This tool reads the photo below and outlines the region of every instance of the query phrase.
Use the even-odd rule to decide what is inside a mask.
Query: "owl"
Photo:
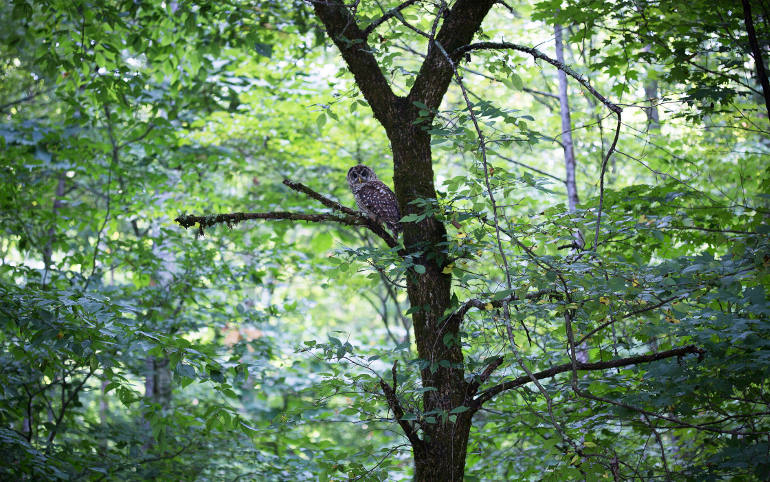
[[[347,180],[358,206],[360,210],[379,223],[385,223],[397,237],[401,229],[399,221],[401,217],[399,211],[395,195],[391,189],[378,178],[372,169],[363,165],[356,165],[347,172]]]

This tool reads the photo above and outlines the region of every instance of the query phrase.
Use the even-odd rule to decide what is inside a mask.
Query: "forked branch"
[[[397,365],[398,361],[395,361],[392,368],[392,387],[384,379],[380,378],[380,385],[386,397],[389,406],[393,413],[396,420],[404,431],[412,446],[416,448],[421,447],[422,441],[419,437],[415,428],[410,421],[404,419],[405,413],[396,393],[397,385]]]

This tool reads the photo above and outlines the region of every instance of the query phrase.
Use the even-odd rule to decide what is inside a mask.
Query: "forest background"
[[[11,480],[405,480],[766,480],[770,473],[770,356],[768,216],[770,212],[768,53],[770,49],[770,4],[767,0],[664,2],[642,0],[542,2],[438,0],[324,2],[11,0],[0,6],[0,449],[0,478]],[[345,179],[348,167],[368,164],[397,193],[405,231],[399,238],[359,213]]]

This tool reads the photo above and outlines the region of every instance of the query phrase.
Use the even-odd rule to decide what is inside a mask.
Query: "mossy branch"
[[[275,212],[241,212],[216,214],[200,216],[183,214],[174,219],[178,224],[186,229],[193,226],[198,225],[197,234],[201,236],[205,235],[205,229],[218,224],[226,224],[229,228],[243,221],[259,219],[316,222],[329,222],[352,226],[361,226],[365,227],[382,239],[391,248],[398,244],[395,238],[380,225],[370,218],[362,213],[349,208],[333,200],[314,191],[303,184],[286,179],[282,182],[292,189],[320,202],[338,213],[308,213],[279,211]]]

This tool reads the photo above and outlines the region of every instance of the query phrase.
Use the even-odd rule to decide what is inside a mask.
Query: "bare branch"
[[[154,130],[156,125],[152,123],[148,125],[148,126],[143,133],[129,140],[125,141],[118,146],[119,149],[131,144],[138,142],[142,140]]]
[[[613,319],[599,325],[590,331],[579,340],[576,344],[579,346],[594,334],[598,332],[617,321],[625,319],[636,315],[654,310],[662,306],[679,298],[678,295],[674,297],[668,298],[656,304],[652,305],[633,311],[613,320]]]
[[[4,104],[0,105],[0,112],[4,111],[8,108],[13,106],[19,104],[32,100],[42,94],[48,93],[56,88],[56,86],[51,86],[51,87],[38,91],[18,99]]]
[[[540,91],[528,88],[523,88],[522,90],[531,94],[550,98],[559,99],[559,96],[551,93],[547,92]]]
[[[598,247],[598,241],[600,228],[600,224],[604,199],[604,176],[606,171],[606,167],[609,159],[615,150],[619,136],[621,124],[621,113],[616,111],[617,119],[617,125],[613,141],[602,162],[600,177],[600,193],[596,224],[593,248],[593,251],[596,252]]]
[[[175,219],[178,224],[186,229],[197,224],[199,236],[205,234],[203,229],[219,224],[226,224],[230,227],[243,221],[256,219],[275,220],[285,220],[315,222],[335,222],[341,224],[352,226],[362,226],[369,227],[369,224],[365,218],[356,216],[315,213],[277,212],[254,212],[248,213],[237,212],[233,213],[227,213],[204,216],[186,215],[181,215]]]
[[[661,453],[662,462],[666,475],[666,480],[668,481],[672,480],[671,474],[669,469],[664,446],[660,435],[658,431],[646,415],[642,415],[642,418],[655,436],[658,445]]]
[[[499,308],[502,307],[504,302],[509,303],[520,299],[515,293],[503,299],[486,301],[478,299],[472,299],[465,302],[452,316],[463,318],[471,308],[482,309],[486,309],[488,304],[495,308]],[[524,298],[530,300],[539,299],[546,295],[561,296],[561,295],[556,289],[546,289],[526,294]]]
[[[662,226],[660,227],[656,227],[656,229],[665,230],[693,230],[697,231],[714,233],[725,234],[735,234],[748,235],[752,236],[761,235],[761,233],[754,231],[747,231],[731,229],[724,229],[708,228],[696,226]]]
[[[478,377],[478,378],[470,383],[468,389],[468,396],[472,397],[477,391],[481,384],[485,383],[491,375],[504,361],[503,357],[496,357],[485,369]]]
[[[302,193],[315,200],[319,201],[325,206],[350,216],[358,218],[363,221],[363,225],[379,237],[384,240],[389,247],[395,247],[397,243],[396,239],[383,229],[381,225],[359,211],[354,210],[335,201],[313,190],[301,183],[289,180],[284,178],[283,184],[294,190]]]
[[[66,384],[62,380],[62,402],[60,411],[55,421],[55,423],[48,436],[45,452],[48,453],[52,447],[52,445],[60,427],[66,412],[67,408],[72,401],[77,397],[78,393],[82,390],[86,383],[93,374],[94,370],[89,368],[89,372],[84,377],[72,390],[65,399],[65,392]]]
[[[241,212],[217,214],[204,216],[186,215],[180,215],[174,221],[186,229],[198,224],[198,235],[203,236],[205,228],[224,223],[230,227],[243,221],[255,219],[318,222],[332,222],[350,226],[364,226],[384,241],[391,248],[398,246],[397,240],[379,224],[364,214],[347,207],[313,190],[301,183],[286,179],[282,182],[293,190],[300,192],[334,210],[343,214],[319,213],[272,212],[261,212],[245,213]]]
[[[651,362],[673,357],[680,357],[689,354],[696,354],[701,358],[706,351],[692,344],[684,347],[646,355],[641,355],[601,362],[584,363],[575,361],[576,369],[580,371],[597,371]],[[529,375],[525,375],[512,380],[501,383],[483,391],[474,401],[474,405],[477,410],[484,403],[488,401],[501,392],[522,386],[532,381]],[[549,378],[559,374],[571,371],[573,366],[572,362],[531,374],[536,379]]]
[[[457,56],[475,50],[515,50],[527,53],[534,57],[545,61],[553,65],[575,79],[582,85],[595,97],[612,111],[619,115],[622,110],[622,108],[616,104],[612,103],[592,87],[588,81],[581,75],[565,64],[551,58],[540,51],[534,48],[507,42],[479,42],[461,47],[454,51]]]
[[[563,179],[551,174],[534,167],[513,159],[502,155],[497,152],[494,152],[494,155],[502,159],[511,163],[538,173],[539,174],[553,179],[561,183],[566,185],[566,180]]]
[[[395,392],[397,376],[397,361],[395,361],[392,369],[393,383],[393,387],[387,384],[384,379],[380,378],[380,384],[389,406],[393,412],[394,416],[408,438],[414,449],[419,449],[423,443],[420,439],[413,425],[408,420],[404,420],[404,410]]]
[[[387,21],[395,16],[400,15],[401,10],[418,2],[420,0],[407,0],[401,4],[389,10],[383,14],[383,16],[375,20],[364,29],[363,33],[366,38],[378,27],[383,23]]]
[[[300,192],[334,210],[343,212],[343,213],[354,216],[360,216],[361,213],[345,206],[336,201],[324,196],[301,183],[289,180],[290,179],[283,179],[283,184],[296,191]]]

